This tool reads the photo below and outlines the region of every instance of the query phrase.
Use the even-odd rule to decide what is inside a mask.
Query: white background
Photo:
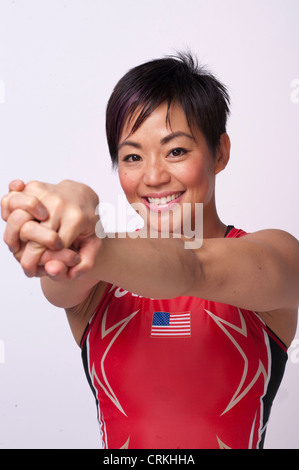
[[[228,87],[232,100],[232,112],[228,128],[232,143],[231,160],[226,170],[218,178],[217,194],[219,213],[223,221],[249,231],[272,227],[286,230],[299,238],[298,200],[299,146],[299,0],[91,0],[0,0],[0,194],[5,195],[10,179],[20,178],[26,181],[35,179],[53,182],[68,178],[84,182],[92,186],[105,202],[115,202],[121,192],[116,173],[112,171],[105,138],[104,119],[106,103],[117,80],[130,68],[142,62],[189,47]],[[27,279],[2,241],[0,247],[1,267],[0,352],[0,448],[98,448],[99,438],[94,401],[83,372],[79,349],[74,343],[63,311],[50,305],[41,294],[38,280]],[[266,448],[299,448],[299,338],[289,350],[289,361],[282,385],[274,405],[266,439]],[[1,222],[1,234],[5,225]]]

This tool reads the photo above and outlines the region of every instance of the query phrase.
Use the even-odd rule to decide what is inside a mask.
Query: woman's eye
[[[186,150],[182,148],[176,148],[172,150],[169,154],[171,156],[175,157],[179,157],[185,154],[186,152]]]
[[[127,155],[127,156],[123,158],[123,161],[128,162],[136,162],[140,160],[140,157],[138,155],[132,154],[131,155]]]

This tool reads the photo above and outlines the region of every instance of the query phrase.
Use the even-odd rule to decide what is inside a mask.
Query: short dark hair
[[[215,78],[204,66],[200,66],[194,56],[188,52],[153,60],[140,65],[129,70],[119,81],[116,85],[108,102],[106,113],[106,130],[108,145],[113,165],[117,166],[119,140],[126,120],[132,117],[137,108],[141,108],[132,129],[132,133],[136,131],[145,119],[160,105],[166,102],[169,110],[171,103],[176,101],[182,106],[190,128],[195,125],[201,130],[213,155],[217,149],[221,136],[226,130],[226,124],[229,113],[230,100],[226,87]],[[167,114],[166,120],[170,121]]]

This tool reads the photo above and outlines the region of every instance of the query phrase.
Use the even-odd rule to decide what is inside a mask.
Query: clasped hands
[[[100,221],[95,211],[99,202],[98,197],[91,188],[83,184],[67,180],[57,184],[52,184],[33,181],[26,184],[20,180],[14,180],[9,185],[9,193],[1,199],[1,211],[2,217],[6,224],[4,235],[4,240],[28,277],[37,277],[48,276],[52,279],[61,281],[76,279],[91,270],[101,241],[95,234],[95,225]]]

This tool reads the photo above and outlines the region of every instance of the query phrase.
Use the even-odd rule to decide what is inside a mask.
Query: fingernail
[[[37,212],[39,217],[43,219],[47,217],[48,217],[48,212],[45,208],[41,207],[38,207],[38,208]]]
[[[61,239],[58,239],[56,243],[56,246],[57,250],[61,250],[63,247],[64,249],[64,247],[63,243]]]
[[[75,264],[79,264],[81,260],[80,256],[78,255],[76,255],[74,262]]]
[[[58,275],[55,273],[48,273],[48,275],[52,278],[56,277]]]
[[[32,277],[35,275],[31,272],[26,270],[24,272],[26,276],[31,278]]]

